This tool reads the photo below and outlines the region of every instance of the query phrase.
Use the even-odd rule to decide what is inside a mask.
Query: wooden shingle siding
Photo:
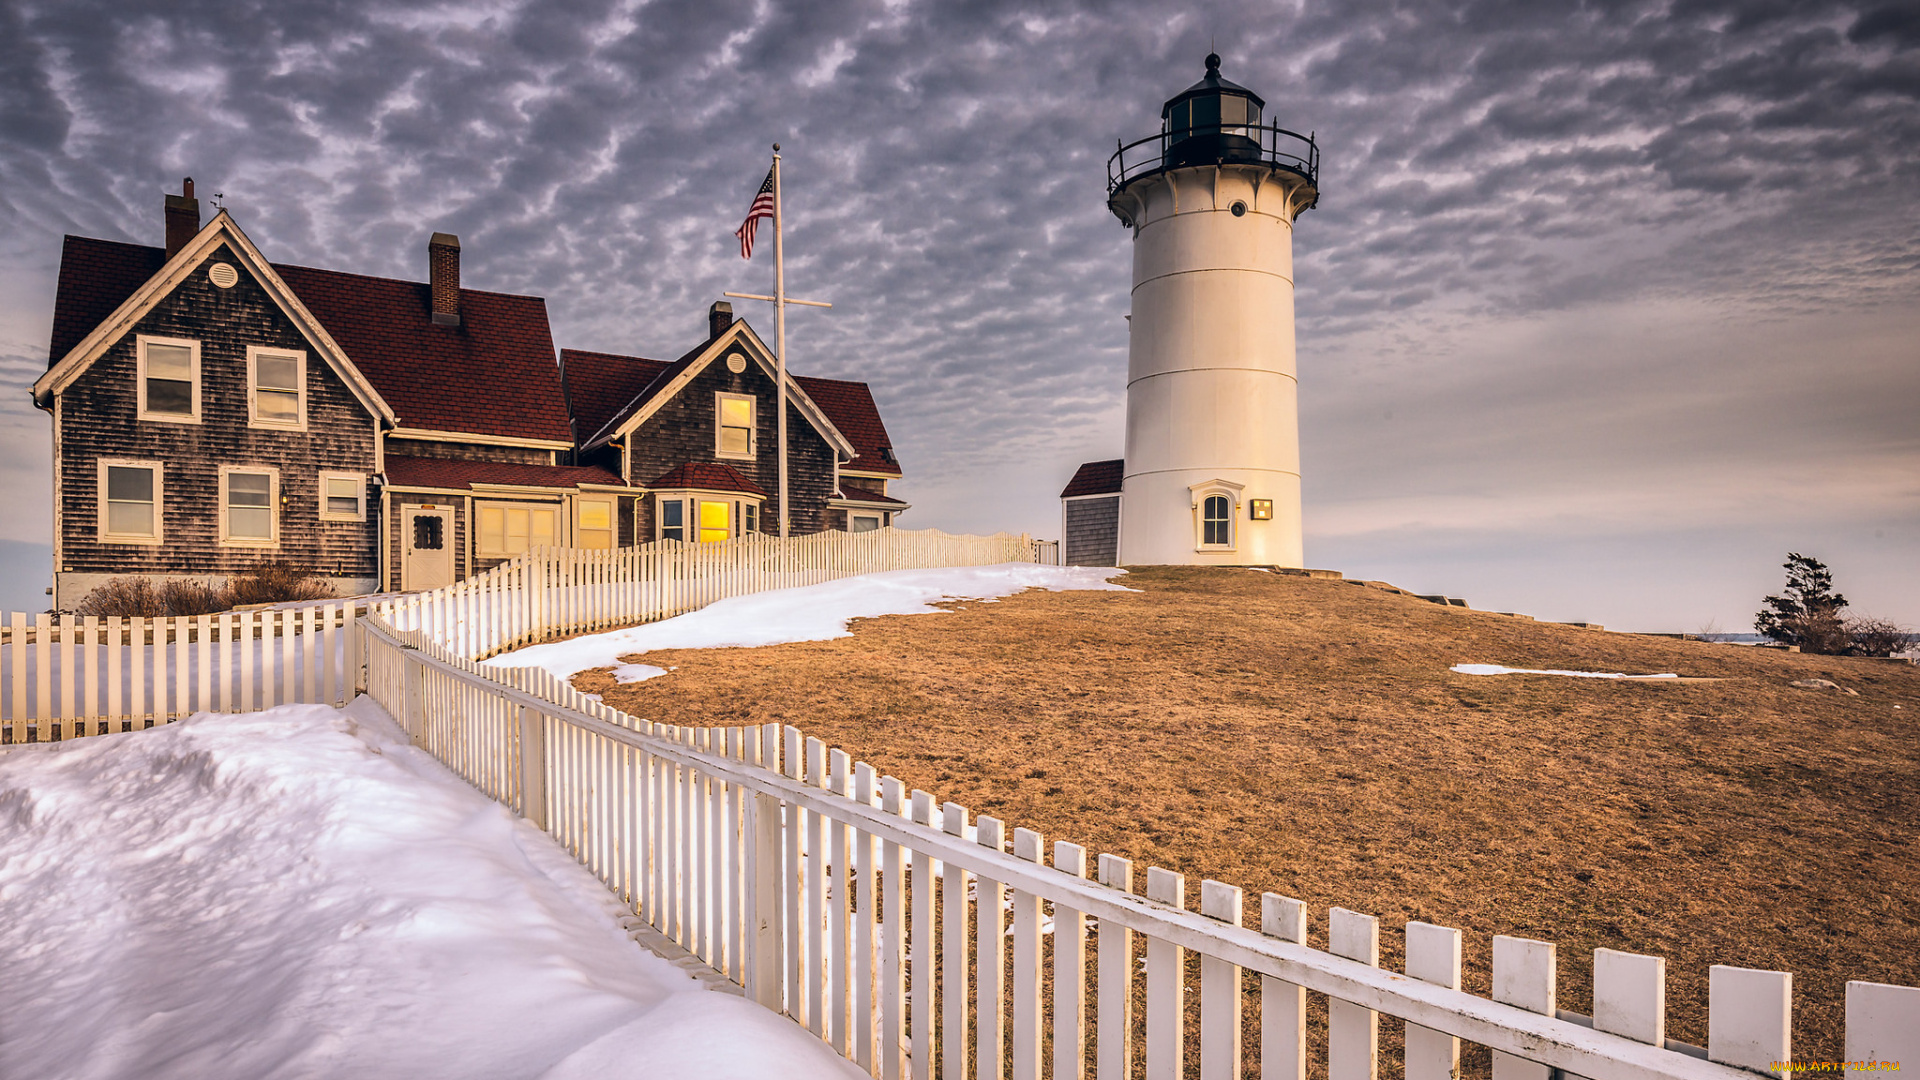
[[[60,498],[61,568],[78,573],[184,572],[230,574],[279,558],[304,569],[333,576],[374,578],[378,575],[378,512],[370,505],[364,522],[320,521],[320,471],[374,473],[374,418],[243,268],[237,285],[223,290],[209,282],[205,267],[216,261],[243,265],[223,246],[117,341],[61,394]],[[98,461],[104,457],[164,461],[163,545],[102,544],[98,539]],[[200,423],[192,424],[137,421],[136,336],[143,334],[200,341]],[[220,547],[219,474],[221,465],[258,465],[278,470],[283,500],[277,507],[280,541],[273,549]],[[306,431],[249,428],[248,345],[305,351]]]
[[[720,461],[715,449],[715,392],[753,395],[756,400],[756,460],[724,460],[768,494],[764,507],[763,531],[778,534],[778,466],[775,385],[754,363],[738,374],[730,372],[723,361],[715,361],[631,434],[634,451],[632,477],[635,484],[648,484],[682,463]],[[833,495],[836,452],[790,400],[788,414],[790,517],[793,534],[817,533],[831,527],[826,504]],[[653,528],[649,515],[644,528]]]
[[[1065,502],[1065,564],[1081,566],[1114,566],[1117,560],[1117,530],[1121,497],[1072,499]]]
[[[397,438],[389,437],[386,443],[387,455],[447,460],[504,462],[545,466],[556,464],[554,451],[544,449],[472,443]]]

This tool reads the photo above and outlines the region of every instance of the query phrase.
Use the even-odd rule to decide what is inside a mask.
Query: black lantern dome
[[[1265,102],[1257,93],[1220,76],[1221,57],[1210,52],[1205,59],[1205,77],[1164,103],[1160,133],[1120,145],[1109,162],[1109,206],[1123,222],[1131,222],[1127,188],[1134,183],[1175,169],[1224,165],[1264,168],[1305,192],[1298,209],[1311,208],[1317,201],[1318,152],[1313,135],[1294,132],[1263,121]]]
[[[1167,102],[1163,108],[1163,130],[1167,144],[1167,166],[1172,167],[1193,164],[1231,162],[1257,162],[1260,158],[1259,130],[1265,102],[1256,93],[1220,76],[1221,57],[1211,52],[1205,59],[1206,75],[1198,82]]]

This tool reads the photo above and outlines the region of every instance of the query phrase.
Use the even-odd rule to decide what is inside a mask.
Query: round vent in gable
[[[238,274],[234,267],[224,262],[218,262],[211,265],[208,271],[208,276],[212,283],[223,289],[232,288],[239,280]]]
[[[736,352],[729,355],[726,360],[727,367],[730,372],[737,374],[742,373],[746,367],[746,359],[743,354]]]

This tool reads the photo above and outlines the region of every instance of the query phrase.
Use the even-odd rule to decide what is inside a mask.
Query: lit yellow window
[[[754,400],[749,397],[722,395],[718,397],[719,424],[717,453],[731,457],[751,457],[754,452]]]
[[[483,505],[477,508],[478,546],[480,554],[494,557],[518,554],[526,551],[531,546],[551,546],[556,542],[558,511],[552,508],[499,505]]]
[[[731,535],[732,504],[728,502],[701,501],[699,505],[699,542],[712,542],[728,540]]]
[[[482,553],[499,553],[504,549],[505,511],[502,507],[484,505],[478,508],[478,547]]]
[[[577,520],[576,545],[581,548],[606,550],[613,548],[613,533],[612,529],[613,513],[611,500],[583,500],[577,503]]]

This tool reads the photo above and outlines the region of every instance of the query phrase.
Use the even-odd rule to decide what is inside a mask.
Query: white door
[[[402,590],[407,591],[431,590],[449,585],[453,579],[453,531],[450,509],[407,507],[403,510],[402,533]]]

